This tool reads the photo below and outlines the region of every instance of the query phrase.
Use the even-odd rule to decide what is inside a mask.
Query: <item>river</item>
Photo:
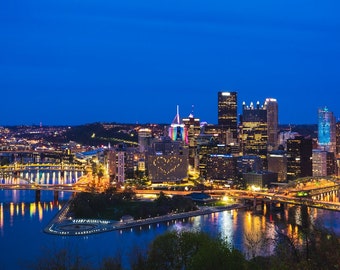
[[[300,224],[305,211],[308,215],[307,222],[314,223],[320,222],[340,235],[340,212],[329,211],[317,209],[307,209],[296,206],[289,207],[285,211],[271,213],[267,211],[255,213],[251,211],[241,210],[230,210],[201,216],[132,228],[84,236],[60,236],[44,233],[43,229],[59,211],[64,203],[68,201],[71,196],[70,192],[62,192],[42,191],[38,199],[34,190],[0,190],[0,270],[28,269],[31,264],[49,254],[53,254],[62,248],[72,250],[73,257],[79,255],[95,267],[99,265],[103,258],[121,254],[124,265],[127,265],[136,248],[143,249],[157,236],[167,231],[196,230],[203,231],[215,236],[226,237],[230,244],[247,255],[249,251],[245,244],[250,238],[255,240],[259,238],[273,239],[278,231],[283,231],[294,234],[297,227],[293,223]],[[255,253],[265,255],[273,252],[274,242],[267,242],[265,247],[255,251]]]

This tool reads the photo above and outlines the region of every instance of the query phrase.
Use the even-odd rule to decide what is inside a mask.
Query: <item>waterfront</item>
[[[0,190],[0,236],[1,242],[0,269],[25,269],[31,263],[45,254],[63,248],[71,249],[73,253],[87,258],[91,264],[98,265],[102,258],[121,254],[126,265],[135,248],[145,248],[157,236],[169,230],[201,230],[217,236],[227,237],[229,243],[241,251],[246,252],[244,243],[246,237],[266,236],[273,239],[277,230],[284,230],[293,233],[296,229],[293,224],[287,225],[287,221],[293,219],[299,222],[301,214],[301,207],[293,207],[281,213],[265,214],[257,213],[241,210],[230,210],[194,217],[114,231],[84,236],[59,236],[43,233],[45,227],[59,211],[64,203],[70,198],[71,193],[58,191],[58,199],[52,191],[42,191],[38,201],[36,201],[35,191],[29,190]],[[340,234],[340,212],[312,209],[308,212],[310,222],[322,221],[325,226],[334,229],[335,233]],[[263,253],[270,253],[273,248],[273,244],[269,243]]]

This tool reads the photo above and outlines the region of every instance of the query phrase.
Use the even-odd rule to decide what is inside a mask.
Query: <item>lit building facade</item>
[[[297,136],[293,139],[288,139],[287,142],[287,179],[292,180],[301,177],[312,176],[312,156],[313,144],[312,139],[308,138],[304,138],[303,136]]]
[[[171,182],[180,182],[188,177],[188,148],[183,142],[177,141],[173,141],[167,137],[159,141],[153,143],[152,151],[148,154],[147,159],[147,163],[149,179],[152,183]]]
[[[264,107],[265,106],[267,110],[267,114],[268,144],[268,149],[269,151],[274,150],[276,150],[278,146],[278,104],[276,99],[272,98],[266,98]]]
[[[268,171],[274,172],[277,173],[278,177],[278,182],[286,182],[287,180],[287,156],[285,151],[281,150],[276,150],[268,153],[267,161],[268,163]]]
[[[317,176],[315,177],[322,176],[327,176],[327,151],[322,150],[318,149],[313,149],[312,154],[312,168],[313,176]]]
[[[201,130],[200,125],[200,120],[199,118],[195,118],[192,113],[191,113],[188,118],[184,118],[183,120],[184,128],[187,134],[186,133],[187,142],[189,149],[189,165],[194,169],[198,169],[199,163],[198,154],[197,139],[200,134]]]
[[[125,152],[123,151],[118,151],[117,154],[117,170],[116,179],[117,183],[122,184],[125,182]]]
[[[234,182],[237,177],[238,173],[237,168],[237,157],[234,157],[230,155],[216,154],[210,154],[207,158],[207,180],[222,181]]]
[[[337,162],[336,158],[335,153],[331,152],[327,152],[327,175],[330,176],[332,175],[333,176],[337,175]]]
[[[239,186],[244,188],[245,186],[245,182],[243,176],[244,173],[261,171],[263,167],[262,163],[263,163],[261,158],[259,156],[255,155],[246,155],[244,156],[239,156],[237,159],[237,166],[238,176],[237,178]]]
[[[263,163],[264,169],[266,169],[266,157],[267,153],[268,133],[267,115],[267,111],[266,107],[262,106],[261,107],[258,101],[255,107],[251,102],[250,106],[246,106],[243,102],[243,110],[241,119],[240,132],[240,138],[241,148],[244,155],[257,155],[261,157],[264,162]]]
[[[142,128],[138,130],[138,139],[139,151],[142,153],[146,152],[151,145],[152,139],[152,133],[151,129],[147,128]]]
[[[336,154],[337,158],[340,158],[340,124],[339,120],[336,124]]]
[[[168,136],[174,141],[182,141],[188,143],[187,132],[185,129],[185,126],[182,121],[179,114],[179,106],[177,106],[177,111],[176,115],[169,128]]]
[[[262,164],[262,160],[259,156],[253,155],[245,155],[247,156],[242,156],[238,157],[237,164],[239,175],[241,175],[244,173],[250,172],[254,172],[261,171],[263,166]]]
[[[320,149],[335,153],[336,151],[336,120],[332,112],[330,112],[327,107],[318,110],[318,144]]]
[[[260,189],[269,187],[271,182],[277,182],[277,173],[271,172],[266,172],[252,172],[244,173],[243,177],[245,182],[245,185],[247,189],[256,188],[260,188]]]
[[[205,179],[207,178],[207,164],[209,155],[214,154],[222,154],[220,155],[226,154],[226,148],[224,144],[220,144],[217,137],[211,134],[200,134],[197,139],[198,145],[199,167],[200,176]]]
[[[237,92],[218,92],[218,124],[223,130],[228,131],[231,135],[231,137],[236,143],[238,138],[237,117]]]
[[[214,137],[218,142],[218,143],[226,145],[227,136],[230,138],[231,133],[229,131],[222,129],[222,127],[218,125],[216,125],[208,124],[210,125],[206,125],[202,126],[201,130],[202,134],[204,134],[214,136]],[[228,135],[226,135],[227,133]]]
[[[116,151],[115,153],[114,149],[110,149],[107,154],[107,159],[108,173],[110,178],[110,182],[115,182],[116,178]]]
[[[333,152],[328,152],[323,150],[317,149],[313,149],[313,162],[312,160],[313,168],[313,176],[326,176],[337,175],[337,167],[335,155]]]
[[[145,174],[145,164],[143,169],[143,164],[144,154],[140,153],[138,148],[134,147],[127,147],[123,144],[121,144],[116,147],[108,151],[108,170],[110,177],[110,181],[122,185],[126,179],[133,179],[140,175],[139,170],[143,170],[142,173]]]

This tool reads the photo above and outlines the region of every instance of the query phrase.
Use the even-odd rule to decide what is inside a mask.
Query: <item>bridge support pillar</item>
[[[271,212],[272,210],[272,202],[267,202],[265,203],[266,205],[267,212]]]
[[[35,202],[40,202],[41,194],[41,190],[36,190],[35,193]]]
[[[59,196],[59,192],[58,191],[54,191],[53,193],[54,197],[53,196],[54,200],[54,203],[57,203],[58,201]]]
[[[284,211],[285,209],[286,204],[282,202],[281,202],[279,207],[280,209],[280,211]]]

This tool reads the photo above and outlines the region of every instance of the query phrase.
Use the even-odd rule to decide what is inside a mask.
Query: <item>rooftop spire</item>
[[[194,116],[193,117],[194,113],[194,105],[192,105],[192,110],[190,114],[189,113],[189,118],[193,118]]]
[[[181,123],[181,121],[179,113],[179,105],[177,105],[177,110],[176,115],[172,123],[173,124],[175,124],[180,125]]]

